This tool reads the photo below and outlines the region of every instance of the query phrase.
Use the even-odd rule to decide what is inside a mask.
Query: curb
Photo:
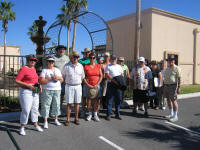
[[[185,99],[189,98],[200,97],[200,92],[195,92],[197,93],[182,94],[178,95],[178,99],[182,100]],[[121,105],[122,108],[126,108],[133,105],[133,100],[131,99],[127,100],[125,100]]]

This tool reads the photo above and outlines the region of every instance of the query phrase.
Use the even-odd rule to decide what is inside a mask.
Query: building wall
[[[186,21],[180,19],[176,19],[168,16],[164,16],[159,14],[153,13],[152,16],[152,48],[151,59],[155,60],[159,60],[164,59],[165,55],[164,56],[165,52],[168,53],[173,53],[178,54],[179,58],[179,65],[182,70],[183,74],[182,75],[183,78],[182,83],[185,84],[192,84],[193,82],[193,63],[194,51],[194,29],[196,28],[200,28],[200,26],[196,24]],[[200,66],[197,67],[198,72],[200,70]],[[200,63],[200,59],[198,57],[198,64]],[[199,44],[200,40],[196,43]],[[199,84],[200,80],[198,79]],[[199,53],[199,48],[198,51]]]
[[[11,57],[6,56],[6,72],[11,71],[15,71],[15,72],[19,70],[20,68],[20,57],[15,57],[9,56]],[[20,47],[18,46],[7,46],[6,53],[6,55],[20,56]],[[3,70],[4,57],[2,56],[0,56],[0,71],[1,73],[4,69]],[[0,46],[0,55],[4,55],[4,47],[2,46]]]
[[[133,60],[134,56],[135,35],[135,34],[135,14],[131,14],[126,16],[124,16],[107,22],[110,27],[112,32],[113,38],[114,48],[114,52],[117,56],[121,56],[125,57],[126,60]],[[149,9],[148,11],[144,11],[142,14],[141,20],[142,24],[141,34],[140,51],[140,56],[144,56],[146,58],[150,59],[151,57],[151,52],[150,54],[151,48],[151,13],[149,13]]]

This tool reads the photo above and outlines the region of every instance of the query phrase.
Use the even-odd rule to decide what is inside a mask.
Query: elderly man
[[[138,60],[138,64],[132,69],[130,76],[130,83],[133,88],[133,96],[134,106],[133,113],[136,114],[137,114],[137,108],[138,104],[144,103],[144,107],[145,111],[144,113],[145,117],[148,117],[148,110],[147,112],[148,107],[148,103],[149,99],[148,94],[149,89],[151,89],[152,75],[151,69],[145,65],[145,59],[144,57],[140,57]]]
[[[122,91],[120,89],[116,88],[114,88],[114,85],[118,85],[119,83],[113,78],[119,76],[123,76],[123,70],[121,66],[117,64],[117,57],[115,55],[111,55],[111,64],[108,64],[106,67],[105,71],[105,75],[108,80],[107,91],[107,95],[106,97],[108,106],[107,111],[107,115],[106,120],[110,121],[112,113],[112,102],[114,99],[115,103],[115,118],[121,120],[122,120],[121,116],[120,115],[120,106],[122,98]]]
[[[54,66],[60,70],[61,72],[65,64],[69,62],[69,57],[65,55],[65,53],[66,47],[62,45],[58,45],[56,48],[56,55],[54,56],[55,62]],[[61,116],[65,116],[66,115],[64,109],[63,111],[62,105],[64,101],[65,89],[65,83],[63,83],[65,82],[61,83],[61,104],[60,102],[61,107],[60,105],[61,111]]]
[[[168,63],[168,66],[164,74],[164,94],[167,99],[168,103],[168,108],[169,106],[170,115],[166,117],[170,119],[168,120],[172,122],[178,121],[178,117],[177,115],[178,111],[177,94],[181,93],[180,92],[181,74],[180,68],[176,65],[175,64],[175,59],[174,55],[172,55],[167,59]]]
[[[102,101],[103,109],[107,109],[106,95],[107,91],[107,79],[105,75],[105,68],[108,67],[106,66],[110,64],[110,53],[109,52],[105,52],[104,56],[104,60],[103,64],[101,64],[102,71],[103,75],[103,79],[101,83],[102,89]]]
[[[70,55],[70,62],[64,66],[63,71],[62,69],[62,74],[65,81],[65,90],[67,106],[67,119],[65,123],[66,126],[69,126],[70,122],[71,107],[71,103],[75,105],[75,118],[74,123],[77,125],[81,124],[80,123],[78,117],[79,107],[79,103],[81,103],[82,91],[82,87],[81,85],[82,81],[85,77],[85,75],[83,67],[79,62],[78,64],[78,60],[80,56],[78,52],[77,51],[73,51]]]

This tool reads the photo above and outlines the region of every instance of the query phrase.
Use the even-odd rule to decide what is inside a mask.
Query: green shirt
[[[90,63],[90,60],[86,58],[82,58],[81,60],[80,58],[78,62],[84,66]],[[98,63],[96,59],[95,62],[96,63]]]
[[[175,65],[173,66],[175,67],[167,67],[167,68],[164,74],[164,84],[177,84],[178,80],[179,77],[180,79],[181,75],[181,71],[179,67]]]

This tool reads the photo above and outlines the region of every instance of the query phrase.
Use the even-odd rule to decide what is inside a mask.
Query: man
[[[81,59],[79,59],[79,63],[83,65],[83,66],[90,63],[89,56],[89,55],[91,52],[92,51],[88,48],[85,48],[83,52],[82,50],[83,58]]]
[[[118,82],[113,78],[119,76],[123,76],[123,70],[121,66],[117,64],[117,57],[115,55],[111,55],[111,64],[107,65],[105,71],[105,75],[108,80],[107,91],[107,96],[106,96],[108,108],[107,109],[107,115],[106,120],[110,121],[112,113],[112,102],[114,99],[115,103],[115,118],[121,120],[122,120],[121,116],[120,115],[120,106],[122,98],[122,91],[119,89],[113,87],[113,83],[114,85],[118,85]]]
[[[178,111],[177,94],[181,93],[180,92],[181,74],[180,68],[176,65],[175,64],[175,59],[174,55],[172,55],[167,59],[168,63],[168,66],[164,74],[164,94],[167,99],[168,103],[168,108],[169,106],[170,115],[166,117],[170,119],[168,120],[172,122],[178,121],[178,117],[177,115]]]
[[[102,65],[101,65],[103,76],[102,83],[101,81],[102,93],[102,101],[103,109],[107,109],[106,95],[107,89],[107,79],[105,75],[105,70],[106,66],[110,64],[110,53],[109,52],[105,52],[104,57],[104,61]]]
[[[137,114],[137,108],[138,104],[144,103],[144,107],[145,111],[144,113],[145,117],[148,117],[148,110],[147,112],[148,107],[148,103],[149,99],[148,95],[150,88],[151,90],[152,74],[151,69],[145,65],[145,59],[144,57],[140,57],[138,60],[138,65],[135,66],[132,70],[130,76],[130,83],[133,89],[133,96],[134,106],[133,113],[136,114]]]
[[[56,55],[54,56],[55,62],[54,66],[60,70],[61,72],[65,64],[69,62],[69,57],[65,55],[65,53],[66,47],[62,45],[58,45],[56,48]],[[61,85],[61,104],[60,102],[61,107],[60,105],[61,111],[61,116],[65,116],[66,115],[65,112],[62,107],[64,101],[65,89],[65,84],[64,81]]]
[[[130,78],[130,75],[128,67],[125,63],[125,58],[123,57],[119,57],[118,60],[118,64],[121,65],[122,69],[123,69],[124,77],[126,83],[128,86],[128,82]],[[122,93],[122,103],[124,100],[124,90]]]
[[[82,91],[82,87],[81,85],[82,81],[85,77],[85,75],[83,67],[79,62],[78,64],[78,60],[80,56],[78,52],[77,51],[73,51],[70,55],[70,62],[64,66],[62,73],[63,77],[65,81],[65,90],[67,106],[67,119],[65,123],[66,126],[69,126],[70,122],[71,107],[71,103],[75,105],[75,118],[74,123],[77,125],[81,124],[80,123],[78,117],[79,107],[79,103],[81,103]]]

